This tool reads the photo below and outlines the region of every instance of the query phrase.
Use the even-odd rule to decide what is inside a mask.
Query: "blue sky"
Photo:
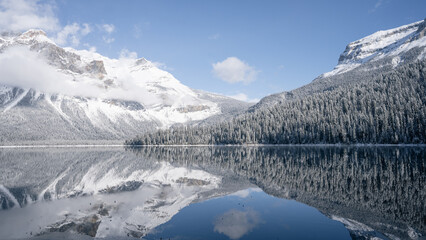
[[[39,23],[61,46],[71,46],[78,49],[91,49],[112,58],[117,58],[124,53],[144,57],[173,74],[176,78],[189,87],[228,95],[237,95],[248,100],[259,99],[270,94],[294,89],[310,82],[320,74],[332,70],[337,63],[338,57],[348,43],[378,31],[405,25],[425,18],[426,0],[416,0],[302,1],[242,1],[218,0],[214,1],[186,0],[178,1],[146,0],[136,1],[76,0],[70,1],[60,0],[54,1],[0,0],[0,21],[12,3],[26,5],[37,10],[32,12],[28,9],[17,13],[24,15],[30,13],[42,18],[46,16],[50,23]]]

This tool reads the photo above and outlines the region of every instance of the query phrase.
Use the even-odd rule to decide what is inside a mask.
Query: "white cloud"
[[[373,8],[369,10],[369,13],[373,13],[374,12],[379,8],[380,8],[381,4],[382,6],[383,0],[378,0],[375,4]]]
[[[37,89],[44,92],[51,93],[57,93],[65,90],[72,95],[77,94],[78,96],[97,95],[101,93],[100,88],[93,86],[87,86],[74,81],[71,76],[57,71],[45,61],[40,59],[42,57],[31,51],[26,47],[21,46],[19,47],[13,47],[6,50],[0,56],[0,64],[3,68],[0,68],[1,83],[7,85],[15,86],[25,88],[30,88]],[[21,70],[25,68],[25,72]]]
[[[250,99],[247,94],[241,93],[237,93],[239,94],[232,95],[228,95],[228,97],[234,98],[234,99],[247,102],[254,103],[258,102],[261,99],[256,98]]]
[[[75,47],[79,46],[80,43],[80,39],[90,33],[91,31],[90,25],[86,23],[82,24],[74,23],[72,24],[66,25],[63,29],[58,32],[57,33],[55,38],[53,39],[57,44],[62,45],[66,45],[71,44],[71,46]]]
[[[56,37],[54,40],[57,44],[62,45],[66,44],[70,38],[74,45],[78,45],[79,41],[76,36],[76,35],[80,29],[80,28],[79,24],[75,23],[73,23],[73,24],[65,26],[60,32],[58,32]]]
[[[109,34],[110,34],[115,31],[115,26],[112,24],[103,24],[102,26],[103,30]]]
[[[41,55],[31,51],[26,46],[17,46],[6,49],[0,56],[0,77],[0,84],[19,87],[26,89],[32,88],[42,92],[54,94],[59,93],[70,96],[77,96],[110,99],[120,99],[134,101],[138,101],[148,105],[153,104],[160,101],[157,96],[149,92],[138,84],[138,80],[133,77],[127,72],[123,71],[120,76],[116,81],[120,83],[120,88],[110,88],[106,89],[100,84],[98,79],[94,79],[87,77],[80,77],[76,80],[71,76],[56,70],[54,67],[48,64],[46,59]]]
[[[132,52],[127,49],[122,49],[119,54],[119,58],[122,59],[133,59],[133,60],[138,58],[137,54],[136,52]]]
[[[109,44],[115,41],[115,39],[110,37],[103,36],[103,41],[108,44]]]
[[[227,82],[232,83],[242,82],[246,84],[256,80],[257,75],[258,71],[253,68],[246,63],[235,57],[229,57],[223,61],[212,64],[213,68],[213,73],[219,78]]]
[[[83,46],[86,47],[89,52],[91,52],[96,53],[97,49],[95,46],[91,46],[90,44],[86,43],[84,43]]]
[[[224,234],[232,239],[238,239],[240,238],[249,232],[261,222],[257,212],[251,210],[244,212],[236,210],[230,210],[217,218],[214,224],[214,231]]]
[[[376,3],[374,8],[376,9],[381,6],[383,1],[382,0],[378,0]]]
[[[142,34],[142,30],[140,25],[138,24],[137,24],[133,26],[133,36],[137,39],[139,39],[140,38]]]
[[[173,68],[172,68],[166,65],[165,63],[161,62],[151,62],[154,66],[160,69],[167,71],[172,71],[175,69]]]
[[[115,38],[114,38],[110,36],[115,30],[115,26],[112,24],[104,24],[102,25],[98,25],[98,28],[103,31],[107,33],[107,36],[103,36],[102,38],[105,43],[109,44],[115,41]]]
[[[34,0],[0,0],[0,32],[6,31],[19,32],[23,32],[32,29],[41,29],[48,32],[53,41],[62,46],[67,46],[78,47],[83,37],[91,33],[93,30],[89,23],[79,23],[75,22],[61,27],[58,17],[54,13],[55,6],[54,1]],[[116,40],[110,36],[116,29],[113,24],[102,24],[104,25],[99,25],[97,30],[105,33],[106,32],[108,36],[104,36],[103,39],[108,44],[113,42]]]
[[[70,45],[75,47],[80,44],[80,39],[91,32],[90,25],[86,23],[80,24],[74,23],[61,27],[58,19],[53,12],[54,7],[51,2],[35,0],[0,0],[0,31],[5,31],[22,32],[34,28],[41,29],[51,33],[53,40],[60,45]]]
[[[84,36],[88,34],[92,31],[90,25],[86,23],[82,24],[83,28],[81,30],[81,34]]]
[[[263,191],[259,188],[250,188],[248,189],[240,190],[229,195],[232,196],[237,196],[241,198],[246,198],[251,194],[249,193],[256,192],[261,192]]]
[[[60,28],[58,19],[56,17],[53,12],[53,7],[47,3],[42,3],[38,0],[0,0],[0,31],[7,31],[20,32],[28,30],[33,28],[42,29],[46,31],[54,31]]]

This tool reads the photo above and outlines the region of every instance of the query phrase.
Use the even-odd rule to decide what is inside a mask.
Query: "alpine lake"
[[[0,239],[130,239],[134,238],[151,239],[366,239],[425,239],[426,229],[426,170],[426,147],[422,146],[214,146],[207,147],[193,146],[131,148],[117,147],[54,147],[0,148]]]

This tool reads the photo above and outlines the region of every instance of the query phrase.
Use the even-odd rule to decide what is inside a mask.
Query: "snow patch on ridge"
[[[340,64],[335,67],[332,71],[322,74],[321,77],[327,77],[335,75],[344,73],[352,70],[356,68],[362,64],[358,63],[349,63],[347,64]]]
[[[417,22],[392,29],[383,31],[379,31],[373,34],[356,41],[349,44],[339,60],[339,64],[362,60],[367,58],[380,51],[394,44],[403,44],[409,37],[415,33],[419,26],[423,21]]]
[[[29,91],[29,89],[24,89],[24,91],[10,103],[5,106],[3,112],[3,113],[6,112],[15,106],[26,96]]]
[[[365,63],[382,59],[386,57],[396,56],[391,60],[392,67],[398,66],[402,61],[399,57],[401,54],[417,47],[424,48],[426,45],[426,38],[420,34],[418,30],[424,23],[424,21],[419,21],[414,23],[388,30],[383,31],[379,31],[373,34],[348,44],[344,52],[340,56],[337,66],[331,71],[323,74],[319,77],[324,78],[329,77],[350,71],[360,66]],[[426,54],[423,53],[418,56],[418,60],[426,58]]]

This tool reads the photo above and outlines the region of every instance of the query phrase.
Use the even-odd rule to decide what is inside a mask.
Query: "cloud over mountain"
[[[35,1],[23,0],[0,0],[0,31],[7,31],[18,32],[27,30],[33,28],[40,28],[46,31],[55,31],[60,28],[58,19],[54,14],[52,5],[36,0]]]

